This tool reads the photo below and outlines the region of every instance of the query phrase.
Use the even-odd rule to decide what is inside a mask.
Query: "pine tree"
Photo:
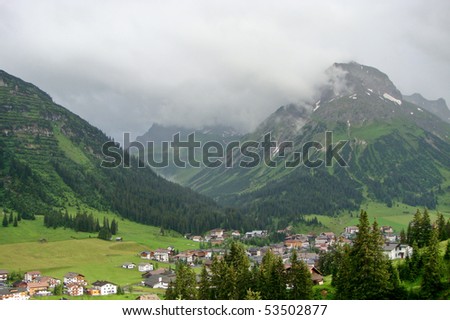
[[[444,260],[446,261],[450,261],[450,239],[447,243],[446,250],[444,256]]]
[[[197,298],[196,280],[196,276],[194,271],[190,267],[183,263],[178,262],[176,266],[176,279],[170,289],[170,290],[166,291],[166,299],[171,300],[193,300]]]
[[[446,228],[446,224],[444,216],[440,213],[438,213],[438,216],[436,221],[436,225],[438,229],[439,235],[439,241],[444,241],[448,239],[447,229]]]
[[[291,264],[291,268],[288,274],[288,278],[289,284],[291,288],[289,296],[290,299],[299,300],[307,300],[312,298],[313,292],[312,288],[313,284],[310,271],[306,263],[302,261],[298,261],[296,249],[292,253],[290,260]]]
[[[247,292],[246,297],[245,295],[244,300],[261,300],[261,296],[260,292],[256,291],[257,292],[252,291],[252,289],[248,289]]]
[[[341,272],[340,278],[337,283],[338,297],[342,299],[358,299],[362,300],[371,299],[384,299],[389,293],[389,278],[387,258],[382,251],[382,237],[378,225],[375,220],[372,227],[370,226],[367,213],[364,211],[360,212],[359,231],[354,242],[353,246],[349,251],[349,255],[344,260],[346,270],[341,266],[339,271]]]
[[[418,240],[422,243],[418,243],[420,247],[424,247],[429,245],[431,237],[432,231],[432,229],[431,220],[427,209],[425,209],[422,217],[421,224],[421,236]]]
[[[112,235],[116,235],[118,232],[118,224],[114,218],[113,219],[111,223],[111,228],[110,226],[111,233]]]
[[[407,239],[406,234],[404,229],[402,229],[400,233],[400,242],[401,244],[405,244],[407,243]]]
[[[11,224],[13,223],[13,214],[12,211],[9,215],[9,218],[8,223]]]
[[[245,250],[243,246],[234,241],[230,244],[230,249],[224,258],[226,263],[228,267],[232,267],[236,277],[236,299],[244,299],[250,286],[250,272],[249,270],[250,266],[250,262],[246,254]]]
[[[421,294],[423,298],[427,299],[431,299],[436,298],[443,287],[441,280],[442,276],[443,276],[441,266],[441,258],[439,253],[438,230],[433,228],[429,245],[426,251],[424,269],[424,275],[422,279],[421,288]]]
[[[2,221],[2,226],[4,227],[8,227],[8,219],[6,214],[5,213]]]
[[[270,249],[264,256],[259,271],[258,278],[259,290],[262,296],[262,299],[267,300],[272,299],[277,300],[286,299],[287,293],[286,291],[287,277],[284,267],[284,265],[280,257],[274,255]]]
[[[59,296],[63,295],[63,288],[64,288],[63,284],[59,284],[54,287],[53,293],[55,296]]]
[[[17,217],[14,217],[13,226],[14,227],[18,227],[18,222]]]
[[[211,284],[210,277],[205,265],[203,265],[200,276],[199,288],[198,293],[198,299],[201,300],[210,300],[211,298]]]

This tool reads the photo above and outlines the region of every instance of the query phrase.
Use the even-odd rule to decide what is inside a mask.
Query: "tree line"
[[[100,239],[109,240],[112,235],[116,235],[118,232],[118,222],[113,218],[110,224],[108,217],[107,219],[105,216],[101,225],[99,219],[94,217],[92,213],[88,214],[85,212],[82,213],[78,212],[73,216],[66,211],[63,213],[59,211],[52,210],[44,215],[44,225],[49,228],[55,228],[62,227],[72,229],[77,232],[87,232],[91,233],[98,232],[98,236]]]

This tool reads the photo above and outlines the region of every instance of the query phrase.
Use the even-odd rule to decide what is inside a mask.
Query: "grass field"
[[[137,290],[148,292],[144,288],[136,286],[141,280],[141,273],[136,269],[124,269],[120,266],[125,262],[133,262],[137,264],[145,261],[138,256],[139,252],[150,249],[165,248],[172,246],[181,251],[198,248],[197,244],[174,232],[167,232],[161,236],[159,228],[138,224],[118,217],[110,213],[93,211],[91,212],[102,221],[104,215],[111,221],[114,217],[119,223],[119,236],[123,238],[122,242],[99,240],[94,233],[77,232],[70,230],[47,228],[43,224],[43,216],[37,216],[35,221],[22,220],[17,227],[10,226],[6,228],[0,226],[0,269],[24,272],[34,270],[38,270],[47,275],[62,279],[64,274],[71,271],[80,273],[85,275],[89,284],[97,280],[107,280],[122,286],[136,285],[131,296],[121,296],[122,299],[133,298],[138,295]],[[158,267],[167,267],[170,265],[158,262]],[[69,207],[69,212],[73,214],[74,209]],[[161,293],[154,290],[149,291],[153,293]],[[39,241],[43,238],[47,241]]]
[[[371,223],[375,218],[380,226],[392,226],[395,232],[399,233],[403,229],[407,230],[408,223],[412,220],[413,216],[417,209],[416,207],[412,207],[404,204],[395,205],[390,208],[383,204],[374,202],[370,202],[363,205],[362,209],[366,210],[369,216]],[[344,213],[337,217],[322,216],[316,215],[308,215],[305,217],[310,219],[316,217],[326,227],[318,227],[314,228],[313,232],[323,231],[327,230],[339,234],[343,231],[346,226],[354,225],[358,224],[358,212]],[[432,221],[436,219],[437,210],[429,210],[430,216]],[[443,214],[446,219],[450,219],[450,213],[448,210],[438,211]],[[299,227],[299,232],[304,232],[311,231],[311,228],[307,227]]]

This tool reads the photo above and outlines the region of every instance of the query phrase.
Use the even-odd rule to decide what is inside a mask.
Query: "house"
[[[85,281],[85,276],[81,274],[73,272],[69,272],[64,275],[63,282],[66,286],[73,283],[73,284],[77,284],[82,286],[86,286],[87,284],[86,279]]]
[[[81,285],[77,283],[70,283],[66,285],[66,291],[69,296],[82,296],[84,293],[84,287]]]
[[[175,256],[174,259],[178,261],[186,262],[187,263],[193,263],[194,259],[194,255],[191,253],[187,252],[185,253],[181,253]]]
[[[348,226],[346,227],[345,228],[345,233],[352,235],[359,232],[359,228],[356,226]]]
[[[0,288],[0,300],[28,300],[29,298],[28,292],[27,292],[26,288],[11,288],[7,287],[5,288]]]
[[[254,230],[250,232],[246,232],[245,237],[246,238],[252,238],[257,237],[262,238],[267,236],[268,235],[268,231],[266,230]]]
[[[407,256],[411,257],[413,253],[413,249],[410,245],[393,243],[392,244],[388,244],[384,246],[383,247],[383,251],[386,256],[391,260],[400,259],[406,258]]]
[[[387,233],[383,235],[383,236],[386,241],[386,242],[391,243],[396,242],[398,239],[397,235],[391,233]]]
[[[140,253],[140,257],[143,259],[148,259],[148,260],[152,259],[153,255],[153,252],[149,251],[144,251]]]
[[[116,236],[115,241],[122,242],[123,240],[123,238],[121,237],[117,237]]]
[[[241,235],[240,231],[236,230],[231,233],[232,237],[239,238]]]
[[[127,269],[134,269],[136,266],[137,265],[131,262],[125,262],[122,264],[122,268]]]
[[[382,226],[380,229],[382,233],[393,233],[394,231],[392,227],[390,226]]]
[[[141,272],[145,272],[152,271],[154,267],[153,268],[153,264],[149,263],[140,263],[138,266],[138,270]]]
[[[193,238],[192,236],[192,241],[197,242],[202,242],[203,240],[204,239],[200,236],[194,236]]]
[[[247,250],[249,256],[261,256],[261,249],[257,247],[252,247]]]
[[[304,243],[300,240],[294,239],[284,240],[284,247],[285,245],[288,249],[292,249],[294,248],[299,249],[297,248],[302,248],[303,244]]]
[[[142,282],[143,285],[152,288],[167,289],[169,286],[170,282],[175,281],[177,275],[173,274],[167,274],[165,275],[154,275],[148,278],[143,281]]]
[[[169,251],[166,249],[158,249],[154,251],[153,259],[157,261],[164,262],[169,262]]]
[[[284,254],[285,248],[283,244],[275,244],[270,246],[270,250],[276,255],[280,255],[280,256]]]
[[[61,284],[61,280],[52,277],[46,276],[43,276],[36,278],[34,282],[43,282],[47,283],[50,289],[56,288],[54,287],[60,284]]]
[[[336,238],[335,234],[332,232],[323,232],[319,235],[322,236],[324,236],[328,238],[330,240],[332,240]]]
[[[322,285],[323,283],[323,276],[319,270],[316,267],[312,266],[314,267],[310,267],[310,271],[312,280],[315,285]]]
[[[37,277],[41,277],[41,272],[39,271],[28,271],[30,272],[26,272],[24,276],[24,280],[25,282],[29,282],[34,281]]]
[[[322,285],[323,283],[323,276],[319,270],[313,266],[308,266],[311,276],[311,278],[313,282],[314,285]],[[286,271],[289,271],[291,268],[291,264],[285,264],[284,267]]]
[[[214,229],[209,232],[211,237],[213,238],[222,237],[223,237],[225,229],[224,231],[224,229],[216,228],[218,229]]]
[[[50,289],[48,283],[49,282],[43,281],[38,282],[34,281],[35,282],[28,282],[27,285],[27,290],[30,296],[38,295],[43,296],[47,296],[52,294],[49,289]]]
[[[106,281],[97,281],[92,283],[93,288],[91,289],[98,290],[100,293],[100,295],[107,295],[116,294],[118,286],[110,282]]]
[[[7,270],[1,269],[0,270],[0,282],[5,281],[9,280],[8,279],[8,274],[9,274]]]

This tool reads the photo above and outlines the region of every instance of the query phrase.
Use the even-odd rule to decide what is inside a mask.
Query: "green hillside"
[[[125,218],[141,223],[179,231],[197,233],[223,225],[240,225],[236,215],[230,216],[211,199],[163,179],[148,168],[139,168],[138,160],[132,157],[127,160],[126,153],[120,166],[112,169],[101,166],[102,160],[110,160],[102,154],[102,145],[111,140],[105,134],[65,108],[54,103],[50,96],[36,87],[0,70],[1,87],[0,85],[0,206],[13,210],[19,213],[23,219],[35,219],[37,216],[57,212],[64,212],[66,208],[83,205],[99,210],[109,210]],[[111,144],[110,149],[116,152],[123,153],[119,146]]]

